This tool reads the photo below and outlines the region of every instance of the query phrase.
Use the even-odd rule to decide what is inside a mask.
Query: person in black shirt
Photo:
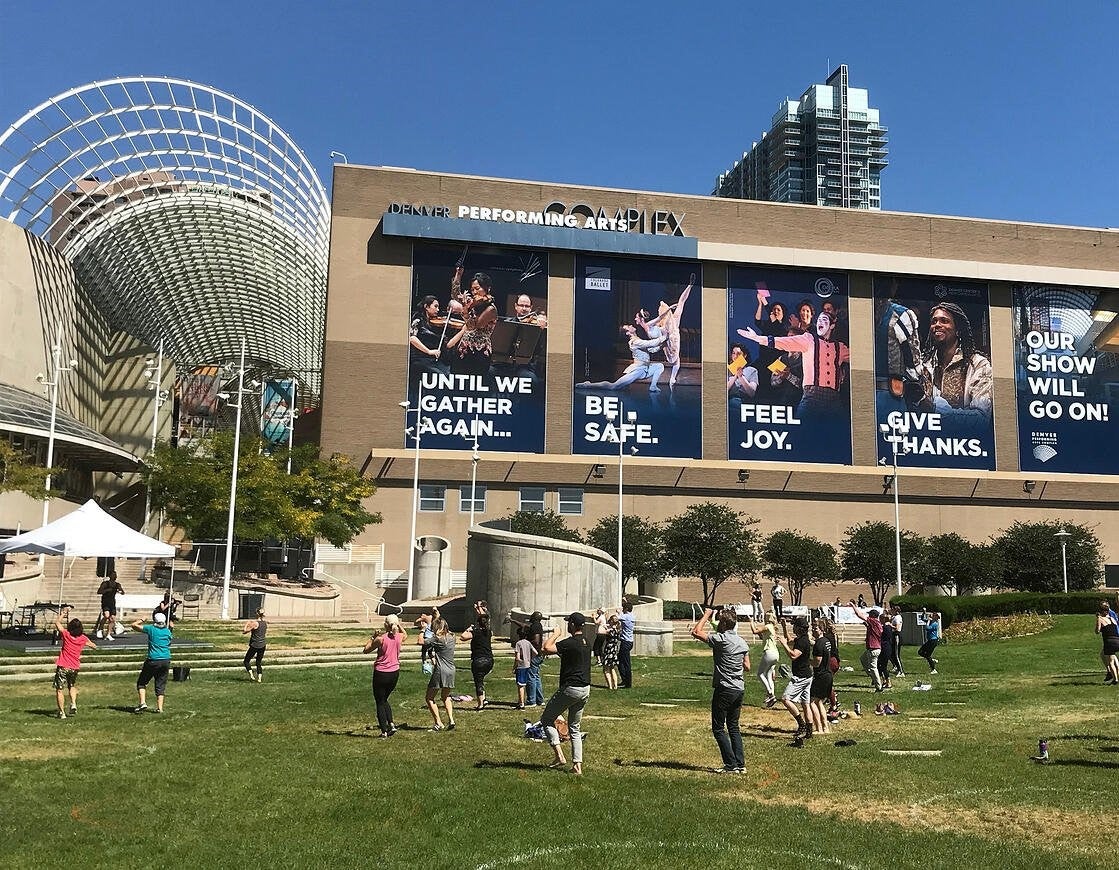
[[[783,704],[796,721],[798,726],[791,745],[797,748],[802,747],[805,739],[812,735],[809,707],[811,700],[811,687],[813,676],[812,657],[812,643],[808,635],[810,626],[804,617],[797,617],[794,621],[795,639],[790,639],[787,621],[782,620],[784,637],[779,640],[792,661],[792,675],[783,695]]]
[[[572,756],[572,773],[582,775],[583,756],[582,735],[580,728],[581,718],[590,693],[592,645],[583,637],[584,615],[578,611],[567,617],[567,626],[570,636],[557,642],[553,636],[544,641],[542,652],[546,655],[558,655],[560,659],[559,687],[546,704],[541,719],[556,757],[550,767],[559,768],[566,765],[559,734],[555,726],[556,720],[565,710],[570,737]]]
[[[476,710],[483,710],[487,705],[485,686],[485,679],[493,669],[494,663],[492,651],[492,634],[488,612],[484,610],[480,610],[476,603],[475,610],[477,616],[475,622],[459,636],[461,640],[470,642],[471,662],[471,669],[475,687],[476,699]]]
[[[813,662],[813,677],[810,692],[810,711],[813,728],[817,733],[830,733],[830,727],[827,717],[827,705],[832,692],[833,676],[830,667],[830,661],[833,654],[832,643],[826,632],[824,623],[820,620],[813,620],[812,629],[813,646],[812,650]]]

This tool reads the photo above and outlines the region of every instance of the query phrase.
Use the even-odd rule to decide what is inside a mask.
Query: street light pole
[[[624,431],[625,421],[636,421],[636,412],[625,413],[623,405],[619,400],[617,412],[608,411],[605,416],[607,421],[615,425],[615,437],[618,442],[619,454],[617,546],[619,602],[624,598],[623,539],[624,507],[623,497],[624,469]],[[637,450],[634,446],[630,451],[636,455]]]
[[[153,362],[149,357],[145,362],[144,372],[148,389],[153,391],[151,436],[149,454],[149,462],[155,451],[157,442],[159,409],[167,397],[167,393],[162,390],[162,368],[164,345],[164,340],[161,336],[159,343],[157,357],[153,367]],[[144,530],[147,534],[151,520],[151,499],[150,486],[146,487],[144,517]]]
[[[1062,557],[1063,588],[1066,595],[1068,592],[1067,553],[1067,542],[1069,537],[1071,537],[1071,533],[1065,529],[1054,534],[1060,540]]]
[[[472,439],[465,439],[472,444],[472,469],[471,492],[470,525],[471,529],[475,526],[476,489],[477,467],[480,460],[478,433],[478,418],[476,414],[472,430]]]
[[[895,559],[897,595],[902,596],[902,570],[900,529],[899,468],[898,461],[899,455],[905,455],[909,450],[901,451],[900,446],[909,429],[907,424],[892,425],[884,422],[879,428],[885,438],[892,446],[892,465],[893,469],[892,486],[894,499],[895,519]]]
[[[406,435],[410,435],[414,438],[415,446],[413,478],[413,502],[412,509],[409,563],[406,600],[411,602],[414,591],[416,538],[417,532],[417,521],[419,502],[419,470],[421,438],[422,379],[417,388],[417,398],[416,407],[412,407],[406,399],[398,404],[405,410],[406,420],[409,413],[416,413],[416,420],[414,428],[410,427],[405,430]]]
[[[221,620],[229,620],[229,600],[236,501],[237,484],[239,465],[239,450],[241,419],[244,395],[246,341],[242,337],[238,378],[235,432],[233,451],[231,481],[223,578],[223,587],[221,607]]]
[[[59,325],[55,341],[52,347],[52,366],[49,377],[40,373],[37,378],[40,384],[49,388],[51,406],[46,463],[47,474],[45,481],[46,494],[43,501],[42,526],[48,525],[49,517],[50,493],[52,479],[51,471],[53,466],[59,386],[62,375],[74,369],[78,365],[77,360],[71,359],[67,365],[62,365],[61,325]],[[42,556],[39,563],[42,564]]]

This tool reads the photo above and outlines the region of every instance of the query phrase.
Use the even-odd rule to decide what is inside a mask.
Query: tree
[[[506,518],[511,532],[582,543],[582,537],[578,531],[569,527],[564,517],[551,510],[545,511],[517,511],[511,514]]]
[[[896,582],[895,530],[892,525],[882,521],[868,522],[847,528],[841,545],[842,559],[842,579],[860,581],[869,584],[874,602],[884,602],[888,591]],[[926,558],[927,544],[921,536],[907,530],[901,530],[902,575],[910,586],[923,584],[927,575]]]
[[[1003,585],[1019,591],[1044,592],[1063,592],[1062,559],[1060,541],[1055,535],[1064,529],[1070,533],[1066,544],[1069,591],[1090,590],[1098,585],[1101,573],[1102,555],[1101,544],[1091,529],[1084,525],[1050,521],[1029,523],[1017,522],[997,536],[992,543],[1003,559]]]
[[[35,465],[30,455],[16,449],[8,441],[4,440],[0,442],[0,492],[18,491],[34,499],[42,499],[47,496],[46,479],[50,472],[44,467]]]
[[[763,572],[768,578],[785,581],[792,598],[793,605],[800,605],[805,587],[820,582],[833,582],[839,578],[839,567],[836,550],[833,546],[816,538],[789,530],[781,530],[770,535],[766,540],[761,553],[765,565]]]
[[[968,594],[980,588],[1001,585],[1003,569],[1001,555],[992,545],[973,544],[954,532],[928,538],[927,567],[927,582],[955,589],[957,594]]]
[[[343,546],[369,524],[382,521],[380,515],[367,512],[361,502],[375,493],[375,486],[359,474],[344,457],[320,460],[314,447],[301,448],[293,454],[292,475],[286,473],[286,454],[267,455],[260,450],[259,439],[243,439],[240,448],[234,537],[241,540],[289,539],[323,537],[336,546]],[[170,522],[182,528],[191,539],[219,539],[226,535],[233,455],[233,434],[221,433],[210,437],[198,452],[175,448],[160,442],[141,473],[150,488],[153,508],[164,509]]]
[[[705,605],[712,605],[718,587],[733,576],[743,579],[753,575],[760,566],[754,527],[759,521],[716,503],[706,502],[689,506],[684,513],[668,519],[664,524],[665,571],[684,577],[697,577],[701,580]]]
[[[623,590],[630,579],[636,579],[639,585],[660,580],[665,576],[661,530],[657,524],[641,517],[623,516],[622,530]],[[586,535],[586,543],[616,556],[617,551],[617,516],[611,515],[601,519]]]

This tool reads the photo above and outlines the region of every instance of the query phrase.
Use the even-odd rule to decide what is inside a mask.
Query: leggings
[[[761,683],[766,692],[767,699],[775,696],[774,672],[780,656],[774,651],[765,651],[762,656],[757,675],[758,679]]]
[[[388,672],[374,671],[372,681],[372,689],[376,705],[376,709],[379,727],[382,733],[387,733],[393,730],[394,726],[392,709],[388,699],[397,684],[399,676],[399,670]]]
[[[256,669],[258,673],[262,673],[262,661],[267,647],[254,648],[250,647],[247,651],[244,658],[243,665],[246,670],[250,670],[250,663],[255,656],[256,662]]]
[[[897,674],[904,674],[904,668],[902,662],[901,655],[902,641],[900,635],[896,635],[894,639],[893,648],[891,652],[891,661],[895,668]]]
[[[494,667],[494,660],[490,657],[480,657],[471,660],[471,668],[476,694],[479,698],[485,696],[485,680]]]
[[[933,640],[929,639],[918,649],[918,655],[926,660],[931,668],[935,668],[933,661],[933,654],[936,648],[939,643],[939,639]]]

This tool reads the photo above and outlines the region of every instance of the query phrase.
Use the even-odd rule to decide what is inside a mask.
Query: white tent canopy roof
[[[91,499],[75,511],[47,525],[0,542],[0,553],[17,552],[47,555],[60,555],[73,557],[172,558],[175,554],[175,547],[144,535],[132,529],[106,513]]]

